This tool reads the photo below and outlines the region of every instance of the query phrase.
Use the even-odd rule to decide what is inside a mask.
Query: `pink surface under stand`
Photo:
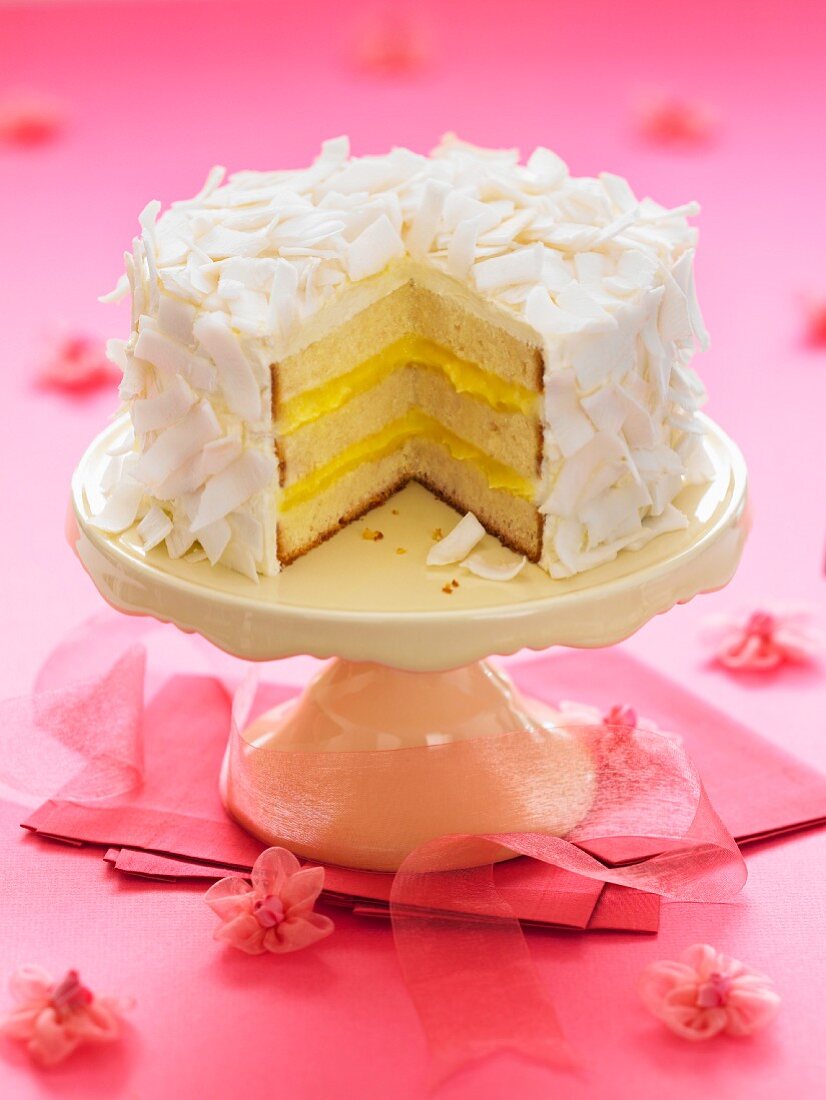
[[[731,588],[655,620],[623,647],[797,758],[826,770],[823,672],[795,669],[767,678],[738,679],[709,667],[699,628],[707,614],[775,599],[808,601],[824,623],[824,509],[816,475],[826,460],[824,351],[805,345],[805,296],[823,290],[823,240],[817,217],[826,181],[817,146],[823,106],[816,94],[826,39],[826,14],[816,0],[785,7],[699,0],[691,7],[629,0],[616,20],[598,0],[553,5],[421,1],[415,11],[430,29],[431,54],[420,71],[388,80],[357,70],[350,59],[358,9],[317,0],[293,8],[263,3],[136,3],[15,6],[0,11],[0,64],[3,86],[40,89],[66,106],[66,130],[48,146],[0,150],[0,233],[7,276],[0,302],[6,393],[0,405],[4,516],[0,553],[5,577],[0,698],[25,693],[50,646],[99,608],[99,598],[64,545],[63,522],[69,477],[86,445],[115,407],[113,391],[70,398],[32,385],[42,351],[60,323],[104,337],[126,333],[126,312],[95,301],[115,281],[144,202],[195,193],[213,162],[235,169],[307,163],[323,138],[349,131],[357,153],[403,144],[425,151],[448,128],[483,144],[551,145],[581,174],[612,170],[668,204],[696,197],[703,205],[697,279],[713,347],[697,364],[711,394],[709,412],[743,448],[749,468],[754,525],[741,568]],[[137,997],[123,1043],[87,1052],[41,1078],[15,1046],[0,1051],[0,1094],[22,1100],[50,1097],[270,1096],[273,1086],[293,1097],[422,1099],[428,1070],[425,1046],[386,925],[336,911],[337,932],[313,951],[279,959],[249,959],[212,943],[213,916],[200,899],[205,883],[150,884],[112,872],[96,849],[67,849],[20,836],[19,822],[30,809],[0,803],[0,861],[4,884],[0,956],[5,974],[27,960],[56,973],[75,965],[92,988]],[[724,906],[664,905],[659,935],[530,933],[530,950],[542,983],[557,999],[563,1028],[575,1048],[599,1051],[582,1074],[562,1076],[504,1056],[455,1078],[439,1094],[446,1100],[562,1097],[566,1100],[660,1095],[686,1100],[705,1094],[760,1100],[821,1095],[826,1069],[819,1021],[826,970],[821,937],[826,833],[821,829],[748,847],[749,882],[739,903]],[[750,1040],[684,1044],[645,1013],[634,991],[642,966],[704,940],[772,975],[784,1002],[775,1024]],[[629,109],[640,86],[669,88],[714,105],[720,121],[714,139],[700,149],[664,149],[638,138]],[[299,683],[314,665],[296,660],[281,672]]]

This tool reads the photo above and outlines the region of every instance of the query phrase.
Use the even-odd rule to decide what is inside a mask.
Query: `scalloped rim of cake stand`
[[[507,583],[481,580],[456,567],[427,568],[424,559],[436,526],[451,527],[457,513],[414,484],[275,576],[254,581],[207,562],[172,561],[162,546],[145,553],[134,530],[112,537],[91,526],[107,454],[127,429],[122,416],[91,442],[72,479],[73,526],[69,536],[84,567],[105,599],[122,612],[148,615],[203,636],[221,649],[248,660],[268,660],[304,654],[374,662],[409,671],[432,671],[458,667],[494,654],[509,655],[524,647],[539,650],[555,645],[592,648],[620,642],[657,614],[728,583],[737,567],[748,527],[746,465],[738,448],[718,426],[705,417],[706,446],[715,472],[709,484],[685,488],[676,502],[690,518],[687,530],[659,536],[640,550],[623,552],[612,562],[567,580],[553,580],[532,564]],[[365,526],[384,533],[378,542],[361,537]],[[454,577],[460,584],[448,595],[442,587]]]

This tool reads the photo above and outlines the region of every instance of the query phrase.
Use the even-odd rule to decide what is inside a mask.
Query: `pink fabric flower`
[[[709,620],[706,636],[715,649],[715,660],[730,670],[764,672],[774,670],[786,664],[804,664],[815,660],[824,645],[823,636],[812,626],[810,613],[804,608],[773,608],[768,607],[737,615],[719,616]]]
[[[77,970],[70,970],[60,982],[55,982],[47,972],[36,966],[24,964],[10,978],[10,990],[18,1005],[0,1019],[0,1034],[27,1042],[27,1050],[33,1059],[44,1066],[53,1065],[63,1060],[84,1042],[110,1042],[120,1037],[119,1015],[131,1006],[131,1000],[106,996],[97,996],[81,984]]]
[[[708,142],[713,136],[717,127],[716,113],[707,105],[667,92],[649,92],[640,99],[636,108],[637,127],[641,135],[652,144],[667,145],[698,145]]]
[[[693,1041],[708,1039],[720,1033],[736,1036],[745,1036],[763,1027],[773,1019],[780,1007],[780,996],[775,992],[771,979],[741,962],[725,955],[706,944],[697,944],[687,949],[679,961],[657,961],[643,969],[639,984],[640,995],[647,1009],[666,1024],[675,1034]]]
[[[64,112],[57,103],[44,97],[20,93],[0,101],[0,141],[22,147],[28,147],[43,144],[51,140],[58,134],[64,123]]]
[[[805,305],[806,313],[806,341],[810,346],[820,348],[826,347],[826,296],[819,298],[813,298],[808,300]]]
[[[380,76],[408,75],[418,70],[426,63],[429,51],[426,38],[420,26],[398,11],[388,8],[387,10],[369,13],[360,26],[356,39],[354,52],[356,64],[362,69]]]
[[[335,929],[332,920],[312,910],[323,886],[324,867],[302,867],[294,855],[283,848],[274,847],[266,850],[257,859],[252,869],[251,884],[241,877],[228,877],[217,882],[206,892],[205,899],[223,923],[215,930],[215,937],[249,954],[286,953],[306,947],[328,936]]]
[[[46,387],[78,392],[116,381],[121,374],[107,357],[104,344],[99,339],[81,334],[71,334],[57,339],[40,370],[38,378],[40,384]]]
[[[579,725],[586,726],[624,727],[632,730],[637,729],[653,733],[661,732],[653,721],[638,715],[635,709],[627,704],[614,704],[605,714],[597,707],[574,701],[563,700],[559,705],[556,717],[559,724],[563,726]]]

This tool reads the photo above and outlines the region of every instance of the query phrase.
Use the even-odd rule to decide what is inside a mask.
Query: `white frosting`
[[[702,433],[695,415],[704,391],[688,365],[697,340],[704,347],[708,339],[695,298],[692,263],[696,234],[685,219],[699,209],[692,203],[670,211],[649,199],[637,200],[627,182],[615,176],[572,178],[559,156],[541,147],[522,165],[515,150],[480,150],[448,135],[429,158],[399,148],[383,156],[351,158],[347,138],[328,141],[309,169],[237,173],[224,183],[224,170],[213,169],[199,195],[160,214],[159,203],[150,203],[140,216],[141,233],[124,259],[132,304],[132,333],[127,345],[111,341],[110,355],[123,371],[121,396],[131,411],[135,434],[134,454],[114,455],[99,526],[114,533],[145,515],[148,542],[165,538],[169,554],[179,558],[199,542],[209,558],[253,576],[278,570],[275,536],[278,489],[271,416],[270,363],[295,352],[410,278],[454,296],[466,306],[542,349],[545,362],[544,461],[536,501],[546,519],[542,565],[554,576],[572,575],[685,522],[671,503],[686,480],[703,477]]]

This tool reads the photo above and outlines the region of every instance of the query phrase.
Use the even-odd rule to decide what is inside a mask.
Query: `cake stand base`
[[[531,831],[564,836],[585,817],[593,799],[594,776],[589,753],[577,738],[553,725],[550,712],[541,703],[521,697],[507,677],[484,661],[443,672],[419,673],[338,659],[330,663],[299,697],[260,716],[242,731],[233,731],[222,771],[221,793],[226,809],[239,824],[267,844],[285,846],[302,857],[373,871],[395,871],[409,853],[430,839],[456,834],[477,835]],[[456,865],[466,867],[512,857],[510,851],[481,840],[466,842]],[[532,769],[526,782],[525,763]]]

